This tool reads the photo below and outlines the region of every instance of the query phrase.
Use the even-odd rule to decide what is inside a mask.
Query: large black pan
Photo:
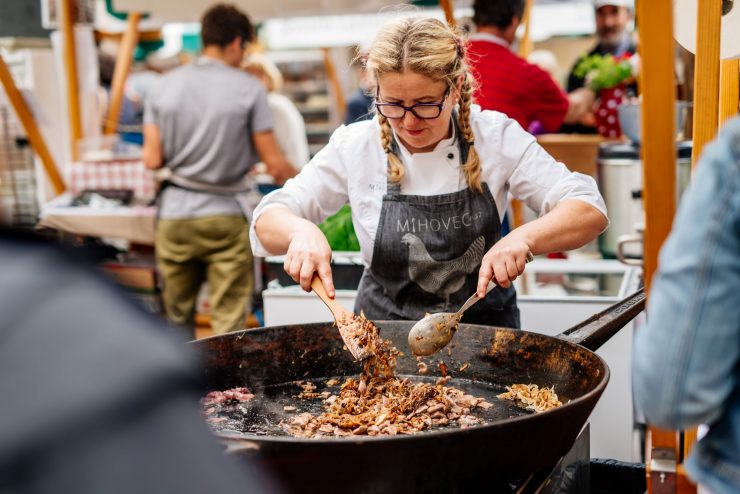
[[[428,377],[417,376],[417,360],[408,354],[398,359],[397,375],[420,379],[434,379],[440,375],[438,360],[444,360],[453,378],[450,385],[465,389],[495,404],[484,416],[488,424],[465,429],[451,428],[407,436],[322,439],[298,439],[280,434],[276,423],[286,416],[281,407],[288,402],[301,407],[301,401],[291,397],[299,391],[295,380],[312,380],[321,386],[327,378],[359,374],[359,366],[344,349],[337,329],[328,323],[272,327],[212,337],[193,343],[204,360],[205,377],[210,388],[216,390],[246,385],[258,395],[231,420],[221,424],[217,434],[230,449],[257,460],[251,463],[266,466],[293,492],[385,493],[390,492],[494,492],[499,482],[547,469],[569,450],[606,386],[610,373],[604,361],[593,352],[643,309],[645,296],[642,290],[554,338],[530,332],[476,325],[461,325],[449,348],[425,360],[430,370]],[[524,411],[494,397],[513,383],[533,383],[543,386],[554,386],[565,405],[539,414]],[[406,340],[412,321],[377,322],[383,337],[391,340],[402,352],[408,352]],[[462,372],[458,370],[466,363],[471,364]]]

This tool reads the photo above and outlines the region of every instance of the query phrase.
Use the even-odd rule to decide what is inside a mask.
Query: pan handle
[[[585,347],[594,352],[626,325],[645,308],[646,295],[643,287],[631,295],[601,312],[561,333],[558,337],[562,339]]]

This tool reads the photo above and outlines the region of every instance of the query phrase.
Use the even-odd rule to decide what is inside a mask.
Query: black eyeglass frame
[[[448,86],[440,102],[438,103],[417,103],[408,107],[397,103],[378,103],[377,100],[379,97],[379,87],[376,96],[376,100],[374,104],[378,113],[386,118],[396,120],[403,119],[409,110],[417,119],[427,120],[439,118],[441,114],[447,98],[449,96],[451,88]],[[436,116],[430,117],[421,116],[416,113],[415,109],[421,107],[428,108],[435,107],[439,110]],[[402,108],[405,112],[399,117],[391,117],[384,114],[382,110],[383,107],[393,107]]]

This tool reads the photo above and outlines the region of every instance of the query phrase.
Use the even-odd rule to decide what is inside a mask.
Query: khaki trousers
[[[193,330],[198,292],[203,282],[208,282],[212,330],[217,334],[244,329],[246,311],[252,295],[254,283],[253,260],[248,234],[248,223],[243,217],[231,216],[210,216],[190,219],[162,219],[158,221],[156,230],[155,251],[159,270],[163,280],[163,301],[168,318],[173,322]]]

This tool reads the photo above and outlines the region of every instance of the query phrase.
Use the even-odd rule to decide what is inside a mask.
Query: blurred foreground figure
[[[714,494],[740,493],[740,131],[740,119],[736,119],[724,126],[718,139],[705,150],[690,187],[684,195],[669,238],[661,251],[659,272],[650,294],[647,326],[636,334],[633,375],[636,404],[642,409],[649,423],[665,428],[680,429],[707,423],[710,430],[694,447],[686,463],[688,474]]]
[[[201,391],[194,366],[183,343],[157,321],[126,298],[125,294],[57,247],[27,234],[0,229],[0,397],[0,493],[22,493],[86,494],[277,492],[271,485],[254,472],[250,474],[227,457],[200,417],[198,401]]]

